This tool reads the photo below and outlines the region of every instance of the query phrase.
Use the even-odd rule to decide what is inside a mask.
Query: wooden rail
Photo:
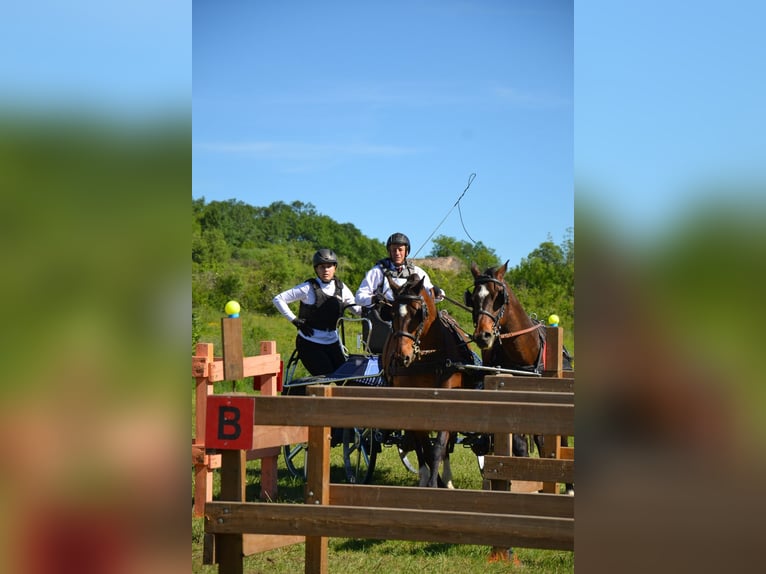
[[[328,537],[416,540],[464,544],[485,544],[501,548],[511,546],[572,550],[574,546],[574,497],[543,493],[521,494],[499,490],[471,491],[379,486],[339,485],[329,483],[330,428],[357,426],[377,428],[495,433],[496,438],[515,432],[567,436],[574,435],[574,400],[541,397],[512,391],[363,388],[319,386],[309,387],[309,397],[232,397],[230,405],[241,404],[244,412],[252,407],[253,424],[274,426],[301,425],[309,426],[306,497],[305,504],[244,502],[245,457],[238,451],[223,451],[221,501],[206,503],[205,532],[215,536],[215,552],[210,552],[223,574],[242,572],[242,558],[247,550],[247,535],[270,535],[306,539],[305,572],[327,574]],[[573,478],[571,461],[533,459],[541,463],[535,470],[541,479],[560,482]],[[519,478],[513,472],[532,472],[515,464],[521,458],[489,456],[492,468],[515,467],[509,473],[496,471],[498,483]]]
[[[196,410],[195,415],[195,436],[192,440],[192,460],[195,475],[194,516],[203,516],[205,503],[212,500],[213,484],[213,470],[221,467],[221,454],[209,453],[204,440],[207,423],[207,405],[209,396],[213,395],[213,386],[215,382],[253,377],[253,389],[264,395],[278,395],[278,377],[281,371],[281,358],[276,349],[276,341],[261,341],[259,356],[243,357],[240,318],[221,318],[223,357],[214,357],[213,344],[199,342],[192,360],[192,375],[195,379]],[[277,495],[277,465],[282,445],[306,440],[306,429],[299,427],[279,429],[261,427],[251,449],[245,454],[248,460],[261,459],[261,499],[274,499]]]

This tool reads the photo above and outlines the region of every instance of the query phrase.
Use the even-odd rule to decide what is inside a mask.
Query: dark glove
[[[390,301],[384,296],[382,292],[375,292],[372,296],[372,304],[374,307],[378,307],[382,305],[390,305]]]
[[[307,325],[305,319],[299,318],[295,318],[292,322],[298,329],[302,333],[306,336],[309,337],[313,336],[314,330],[311,326]]]

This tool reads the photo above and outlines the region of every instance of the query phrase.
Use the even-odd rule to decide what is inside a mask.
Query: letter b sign
[[[205,443],[206,448],[212,448],[228,450],[248,450],[252,448],[253,440],[254,408],[254,401],[248,397],[238,397],[222,395],[214,396],[208,396]]]

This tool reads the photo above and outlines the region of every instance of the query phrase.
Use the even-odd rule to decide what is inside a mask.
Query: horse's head
[[[467,291],[465,295],[467,305],[472,308],[475,330],[472,338],[480,349],[489,349],[496,341],[500,331],[500,324],[509,300],[508,286],[504,283],[504,276],[507,270],[508,260],[504,265],[488,268],[482,274],[475,262],[471,264],[471,271],[474,277],[474,287],[473,292]]]
[[[428,331],[436,316],[436,308],[432,294],[424,286],[424,279],[413,273],[401,287],[389,278],[389,283],[394,295],[394,300],[392,306],[392,331],[391,336],[393,360],[402,366],[406,367],[419,358],[421,351],[421,339]]]

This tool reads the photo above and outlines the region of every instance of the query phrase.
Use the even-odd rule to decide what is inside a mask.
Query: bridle
[[[493,283],[499,286],[503,295],[503,303],[497,313],[494,314],[482,308],[477,310],[475,304],[473,310],[473,318],[474,328],[478,323],[478,318],[482,315],[488,316],[492,322],[492,332],[494,336],[500,336],[500,322],[504,314],[506,306],[509,300],[507,289],[504,282],[488,275],[483,275],[475,278],[474,285],[474,293],[477,286],[483,285],[487,283]],[[492,300],[493,303],[497,297],[496,295]]]
[[[504,281],[495,278],[487,275],[482,275],[475,278],[474,284],[474,288],[487,283],[493,283],[500,286],[503,296],[503,303],[497,313],[493,314],[483,308],[476,310],[475,305],[473,309],[473,318],[474,328],[478,323],[478,319],[482,314],[487,316],[493,321],[492,330],[493,336],[502,339],[515,337],[539,329],[541,325],[537,324],[521,330],[501,333],[500,322],[504,314],[505,309],[509,302],[508,289]],[[496,300],[497,294],[492,301]]]
[[[417,359],[423,354],[430,352],[421,350],[420,345],[420,340],[428,318],[428,307],[422,295],[408,294],[397,295],[393,303],[395,305],[400,304],[404,301],[408,302],[419,301],[421,304],[422,316],[422,320],[415,330],[414,334],[401,330],[392,333],[392,338],[407,338],[413,340],[413,354]]]

